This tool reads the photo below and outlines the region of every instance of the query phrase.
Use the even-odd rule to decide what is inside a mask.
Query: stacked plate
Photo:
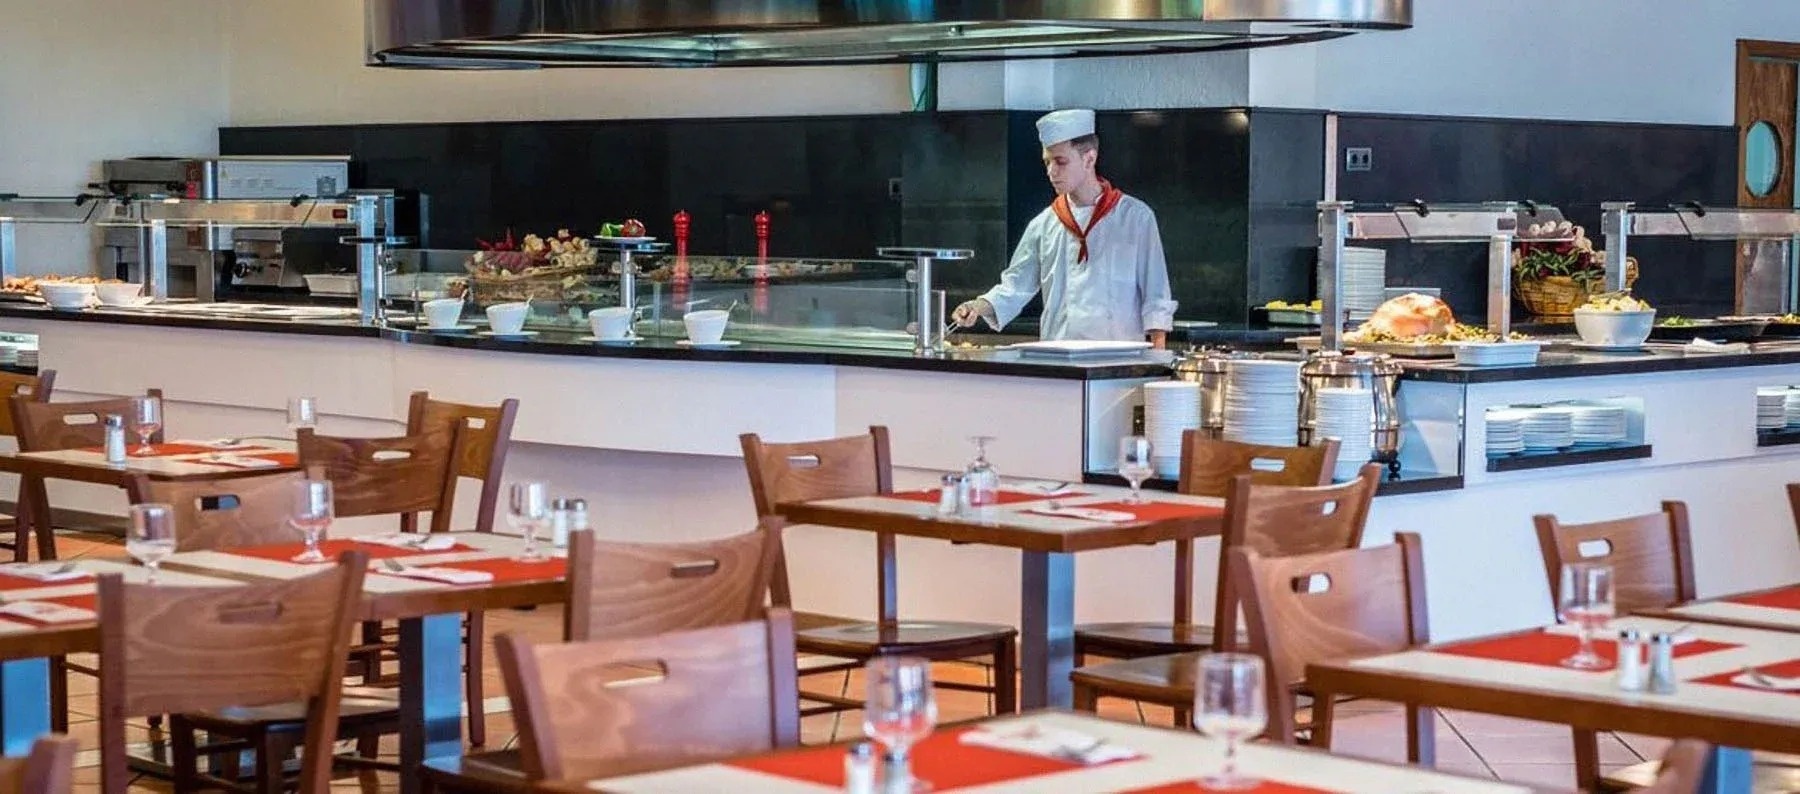
[[[30,347],[23,347],[19,349],[17,365],[23,368],[34,368],[38,367],[38,348],[34,346]]]
[[[1246,359],[1228,361],[1224,405],[1224,436],[1227,440],[1274,446],[1297,446],[1299,414],[1299,361]]]
[[[1381,249],[1348,247],[1345,251],[1341,265],[1343,293],[1341,297],[1344,311],[1348,311],[1351,321],[1364,321],[1385,301],[1385,251]]]
[[[1489,409],[1485,415],[1486,437],[1486,454],[1491,457],[1516,454],[1525,451],[1524,423],[1528,412],[1511,409]]]
[[[1528,412],[1523,421],[1523,441],[1526,449],[1539,451],[1565,449],[1574,445],[1573,412],[1570,408],[1535,408]]]
[[[1198,383],[1189,381],[1158,381],[1144,384],[1143,390],[1145,413],[1145,435],[1152,443],[1152,463],[1159,477],[1179,477],[1180,455],[1183,431],[1200,426],[1200,392]]]
[[[1575,445],[1599,445],[1623,443],[1627,436],[1627,419],[1624,407],[1617,405],[1587,405],[1570,408],[1573,438]]]
[[[1361,466],[1369,462],[1372,452],[1373,410],[1373,398],[1369,389],[1333,387],[1319,389],[1317,395],[1317,417],[1314,437],[1333,438],[1340,440],[1334,478],[1341,481],[1354,478]]]
[[[1757,406],[1756,423],[1757,430],[1771,430],[1782,429],[1789,423],[1786,404],[1792,390],[1784,387],[1767,387],[1758,389],[1756,393]]]
[[[1791,391],[1784,397],[1784,426],[1792,427],[1800,424],[1800,391]]]

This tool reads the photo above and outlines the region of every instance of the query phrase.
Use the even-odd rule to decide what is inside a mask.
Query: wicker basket
[[[598,271],[597,265],[586,264],[580,266],[538,270],[528,276],[496,276],[484,274],[470,274],[467,279],[472,301],[478,307],[484,308],[489,305],[529,300],[553,303],[559,303],[586,292],[586,283],[590,275]]]
[[[1552,276],[1543,278],[1518,279],[1515,283],[1515,292],[1528,311],[1538,317],[1558,319],[1571,317],[1575,309],[1586,303],[1591,295],[1607,291],[1601,282],[1579,282],[1568,276]],[[1627,257],[1626,285],[1628,289],[1636,282],[1639,272],[1637,260],[1633,257]]]

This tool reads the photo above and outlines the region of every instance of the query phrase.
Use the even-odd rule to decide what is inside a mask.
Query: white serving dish
[[[1621,347],[1642,345],[1649,337],[1654,326],[1656,313],[1654,309],[1628,312],[1610,312],[1578,307],[1573,312],[1577,332],[1583,342],[1593,345]]]
[[[41,282],[37,286],[41,296],[50,307],[61,309],[75,309],[86,308],[94,301],[95,285],[83,283]]]
[[[460,322],[465,303],[461,298],[446,298],[427,301],[422,305],[424,326],[429,329],[455,328]]]
[[[1152,344],[1148,342],[1133,341],[1083,340],[1063,340],[1059,341],[1042,341],[1013,344],[1006,346],[1027,355],[1042,355],[1068,357],[1100,355],[1134,354],[1151,348]]]
[[[96,293],[101,304],[108,306],[133,306],[138,304],[142,291],[142,285],[135,283],[103,283],[95,286]]]
[[[307,274],[303,276],[309,293],[319,295],[355,296],[357,290],[357,276],[350,274]]]
[[[1483,342],[1473,341],[1461,341],[1450,343],[1455,352],[1455,359],[1458,364],[1470,366],[1513,366],[1535,364],[1545,343],[1538,341]]]
[[[516,335],[521,333],[530,311],[530,304],[526,302],[497,304],[487,307],[486,312],[491,333],[501,335]]]
[[[635,313],[633,309],[626,307],[606,307],[593,310],[587,314],[592,334],[596,339],[603,341],[619,341],[630,337]]]

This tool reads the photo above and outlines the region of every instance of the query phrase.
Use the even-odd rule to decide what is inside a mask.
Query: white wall
[[[218,128],[226,119],[222,17],[223,0],[157,0],[153,2],[122,2],[118,0],[0,0],[0,135],[0,192],[60,196],[74,195],[99,176],[99,160],[144,154],[216,153]],[[22,273],[71,272],[92,267],[93,251],[88,229],[24,224],[17,234]]]

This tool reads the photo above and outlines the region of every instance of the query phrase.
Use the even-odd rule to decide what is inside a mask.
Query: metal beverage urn
[[[1346,354],[1334,351],[1319,351],[1310,356],[1300,369],[1301,395],[1299,438],[1301,445],[1311,445],[1318,420],[1318,394],[1321,389],[1339,387],[1368,389],[1373,399],[1372,460],[1386,464],[1391,474],[1398,474],[1401,421],[1397,393],[1403,368],[1386,354]]]

